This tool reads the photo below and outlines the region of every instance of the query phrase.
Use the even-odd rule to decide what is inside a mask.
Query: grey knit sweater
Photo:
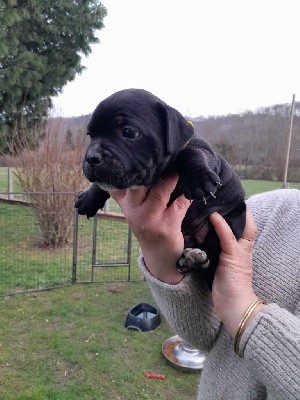
[[[242,337],[240,348],[244,353],[244,359],[237,358],[233,350],[233,341],[213,312],[210,292],[205,287],[195,283],[191,277],[187,276],[177,285],[166,284],[154,278],[147,270],[141,256],[140,266],[149,284],[157,304],[174,332],[179,335],[196,348],[208,351],[207,356],[200,380],[198,400],[259,400],[263,399],[274,400],[300,399],[300,190],[282,189],[251,197],[247,202],[255,217],[258,229],[258,234],[254,249],[253,282],[256,294],[261,299],[265,300],[268,304],[248,325]]]

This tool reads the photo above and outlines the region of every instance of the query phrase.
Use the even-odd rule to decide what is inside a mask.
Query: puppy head
[[[105,190],[127,188],[140,185],[151,186],[167,168],[171,167],[176,156],[182,149],[193,134],[193,128],[180,113],[147,91],[138,89],[127,89],[116,93],[101,102],[94,111],[88,126],[88,131],[91,141],[85,156],[83,169],[86,176],[91,182],[96,182]]]

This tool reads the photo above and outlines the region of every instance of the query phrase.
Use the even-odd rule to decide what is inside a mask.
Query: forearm
[[[150,250],[148,246],[141,247],[144,261],[146,265],[147,269],[151,275],[162,282],[169,284],[177,284],[181,281],[183,277],[178,270],[176,266],[177,261],[182,253],[183,249],[183,245],[181,250],[170,252],[166,251],[165,247],[156,246],[155,250]]]
[[[198,282],[196,283],[191,276],[181,277],[179,284],[168,284],[158,279],[151,274],[146,267],[142,257],[139,257],[139,263],[140,267],[143,272],[158,306],[173,331],[189,343],[197,348],[204,350],[210,350],[215,341],[220,329],[220,323],[213,310],[211,298],[211,293],[205,286]]]

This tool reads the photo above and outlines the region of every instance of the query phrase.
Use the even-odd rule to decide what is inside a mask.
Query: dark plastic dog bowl
[[[154,330],[160,325],[161,321],[161,317],[156,308],[149,304],[145,303],[140,303],[132,308],[128,313],[125,323],[125,327],[128,329],[140,331],[145,332]]]

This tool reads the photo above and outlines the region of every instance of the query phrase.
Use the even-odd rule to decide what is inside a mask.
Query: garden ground
[[[135,283],[120,283],[76,285],[53,291],[18,295],[0,298],[1,323],[0,328],[0,400],[76,400],[80,399],[99,400],[140,400],[195,399],[197,390],[198,373],[179,371],[168,364],[161,353],[161,347],[164,340],[173,335],[164,321],[154,332],[140,332],[128,330],[123,326],[129,308],[141,302],[149,302],[155,305],[145,282]],[[166,378],[162,380],[147,379],[144,375],[146,371],[165,374]]]

